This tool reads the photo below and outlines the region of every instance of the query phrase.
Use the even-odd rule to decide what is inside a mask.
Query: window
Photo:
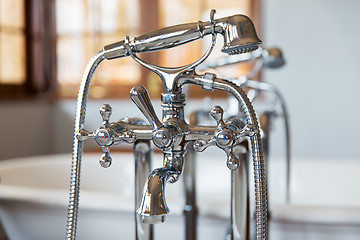
[[[139,33],[139,5],[137,1],[115,0],[108,0],[104,1],[96,0],[85,0],[81,1],[67,0],[56,0],[57,24],[57,76],[59,87],[60,95],[64,97],[74,97],[77,93],[79,84],[86,65],[93,55],[106,45],[124,39],[127,34],[134,36]],[[109,97],[120,97],[133,86],[140,83],[140,66],[130,58],[125,58],[111,61],[101,64],[95,74],[90,93],[90,97],[98,98]]]
[[[260,10],[258,3],[262,0],[249,1],[231,0],[227,1],[205,0],[175,0],[171,1],[161,0],[32,0],[0,0],[0,97],[31,96],[46,93],[56,93],[60,97],[66,97],[75,98],[86,64],[94,54],[108,44],[124,39],[126,35],[133,37],[162,27],[201,20],[208,21],[210,10],[214,7],[217,11],[216,18],[232,14],[243,13],[252,16]],[[162,90],[160,79],[154,74],[138,64],[129,57],[108,61],[100,65],[95,75],[89,97],[98,98],[108,97],[115,98],[128,98],[130,88],[138,83],[146,86],[152,96],[158,96]],[[177,66],[187,64],[198,59],[205,50],[210,42],[210,38],[160,52],[138,54],[146,61],[163,66]],[[238,74],[248,71],[246,66],[231,66],[229,71]],[[225,56],[217,49],[211,58]],[[204,91],[195,90],[201,98]],[[218,48],[222,47],[219,41]]]
[[[17,0],[0,0],[0,98],[14,98],[28,96],[32,96],[39,93],[47,92],[54,87],[56,67],[54,56],[55,43],[53,21],[54,15],[53,1]]]
[[[162,27],[189,22],[204,21],[209,21],[211,8],[216,10],[215,18],[219,18],[239,14],[251,15],[251,5],[256,1],[247,1],[229,0],[225,1],[211,0],[177,0],[173,1],[159,0],[160,14],[160,26]],[[200,58],[202,54],[206,51],[211,41],[211,37],[207,36],[204,40],[196,41],[192,43],[169,50],[164,51],[161,58],[161,65],[168,66],[179,66],[193,62]],[[237,77],[244,74],[249,71],[249,64],[243,64],[241,65],[233,65],[220,68],[225,75],[226,77]],[[221,97],[226,96],[226,93],[218,90],[211,94],[197,86],[191,86],[189,94],[189,97],[203,97],[208,94],[212,97]],[[218,36],[215,48],[207,60],[212,60],[228,56],[220,51],[223,45],[223,40],[222,36]]]
[[[80,1],[68,0],[56,0],[57,14],[57,54],[58,70],[57,75],[60,93],[64,97],[74,97],[78,90],[79,83],[86,65],[93,55],[106,45],[124,39],[127,34],[131,38],[158,28],[168,26],[201,20],[208,22],[211,8],[217,9],[216,18],[241,13],[249,15],[253,1],[245,1],[231,0],[227,1],[205,0],[175,0],[171,1],[161,0],[137,0],[133,1],[119,0],[84,0]],[[162,89],[161,81],[156,75],[138,64],[130,56],[124,58],[103,62],[96,71],[90,92],[90,97],[97,98],[109,97],[122,98],[128,98],[131,87],[138,84],[142,84],[146,86],[152,96],[159,96]],[[178,66],[190,63],[197,60],[207,48],[210,41],[210,36],[208,40],[202,40],[171,49],[158,52],[138,54],[146,61],[163,66]],[[238,76],[248,70],[248,66],[230,66],[226,69]],[[214,58],[226,56],[220,52],[222,39],[219,37],[218,49],[210,57]],[[200,94],[205,91],[197,89]]]
[[[24,84],[26,79],[26,67],[25,36],[24,4],[22,0],[6,1],[8,0],[0,0],[0,84],[8,88],[15,88]]]

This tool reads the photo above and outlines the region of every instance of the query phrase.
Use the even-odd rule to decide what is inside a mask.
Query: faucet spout
[[[137,212],[141,217],[141,221],[144,223],[154,224],[155,223],[160,223],[165,221],[165,215],[169,213],[169,209],[166,202],[165,195],[165,185],[169,177],[175,173],[174,171],[168,168],[157,168],[151,172],[147,179],[145,183],[143,194],[140,204],[140,206]]]
[[[166,182],[175,183],[179,178],[182,172],[185,150],[175,150],[171,151],[163,150],[164,156],[164,163],[162,168],[158,168],[153,170],[149,175],[145,183],[142,197],[137,212],[141,217],[141,222],[151,224],[160,223],[165,221],[165,217],[170,211],[167,205],[165,195],[165,190]]]

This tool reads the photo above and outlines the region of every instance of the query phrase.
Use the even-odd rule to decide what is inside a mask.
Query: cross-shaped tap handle
[[[213,138],[207,141],[203,140],[199,140],[195,141],[194,146],[195,150],[200,152],[205,150],[209,146],[215,145],[224,150],[227,156],[227,161],[226,163],[229,169],[234,170],[238,168],[240,163],[233,153],[233,145],[235,141],[235,135],[233,130],[226,125],[223,119],[223,110],[220,106],[216,106],[211,110],[210,114],[215,120],[217,123],[217,128],[214,134]]]
[[[125,141],[130,143],[135,141],[135,137],[131,132],[126,130],[120,133],[116,133],[109,122],[112,111],[112,107],[108,104],[103,104],[100,109],[100,113],[102,117],[103,123],[98,129],[93,132],[88,131],[84,129],[80,129],[77,133],[76,137],[81,141],[88,139],[94,139],[101,148],[103,153],[99,161],[101,166],[105,168],[109,167],[111,165],[112,159],[109,152],[111,146],[115,143]]]
[[[224,150],[227,156],[227,161],[226,163],[229,169],[234,170],[238,168],[240,163],[237,157],[234,155],[233,150],[234,145],[244,136],[252,136],[256,130],[253,125],[247,125],[243,128],[239,127],[235,127],[234,124],[231,128],[230,124],[226,124],[223,119],[223,110],[220,106],[216,106],[211,110],[210,114],[215,120],[217,122],[217,126],[216,130],[212,139],[208,140],[204,140],[198,139],[200,140],[195,141],[194,146],[195,150],[200,152],[204,151],[207,147],[215,145]]]

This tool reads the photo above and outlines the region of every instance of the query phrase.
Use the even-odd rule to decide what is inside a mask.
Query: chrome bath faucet
[[[100,159],[101,167],[110,167],[112,160],[110,154],[110,149],[112,145],[125,142],[131,144],[135,144],[136,166],[145,169],[141,174],[147,174],[142,196],[137,197],[137,229],[146,229],[146,234],[136,234],[138,239],[152,239],[152,228],[145,225],[166,221],[165,217],[169,212],[164,192],[167,182],[176,183],[182,174],[185,160],[186,147],[189,143],[193,144],[196,151],[201,152],[210,146],[217,146],[225,152],[227,166],[232,171],[238,170],[241,161],[236,154],[237,148],[245,139],[250,139],[254,168],[256,224],[256,239],[268,239],[267,206],[267,191],[266,174],[258,122],[253,108],[248,98],[241,88],[228,80],[219,78],[214,73],[197,74],[196,69],[211,53],[216,42],[216,35],[221,34],[224,38],[224,45],[222,51],[228,54],[240,54],[255,50],[261,42],[257,36],[252,21],[244,15],[236,15],[224,18],[214,19],[215,10],[211,10],[210,22],[200,22],[178,25],[157,30],[130,40],[127,36],[124,40],[107,46],[92,58],[85,71],[79,92],[75,124],[74,145],[66,238],[75,240],[80,186],[80,175],[82,148],[84,140],[93,139],[99,144],[103,153]],[[85,111],[88,93],[92,76],[103,59],[107,60],[129,56],[140,64],[146,67],[160,76],[163,85],[162,102],[162,116],[161,121],[156,114],[146,89],[142,86],[135,86],[130,93],[130,98],[146,118],[149,124],[129,118],[114,122],[109,122],[112,109],[108,104],[103,105],[100,110],[103,122],[99,128],[92,132],[84,129]],[[188,124],[185,119],[184,110],[186,97],[182,90],[187,83],[200,86],[205,90],[211,91],[215,89],[228,92],[238,101],[244,115],[245,124],[240,124],[238,120],[230,121],[225,121],[223,117],[223,109],[219,106],[212,107],[211,114],[215,124],[211,126],[201,126]],[[212,35],[212,41],[208,49],[202,57],[195,62],[185,66],[174,68],[161,67],[145,62],[135,54],[140,52],[155,51],[180,45],[201,38],[207,35]],[[148,144],[151,140],[157,148],[160,148],[163,155],[163,166],[150,172]],[[142,181],[145,176],[136,176],[136,182]],[[142,158],[146,159],[141,163],[137,162]],[[140,188],[141,183],[137,183],[135,187]],[[139,194],[138,188],[135,194]]]

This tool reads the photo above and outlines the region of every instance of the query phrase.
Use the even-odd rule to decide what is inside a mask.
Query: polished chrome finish
[[[257,35],[252,21],[246,15],[235,15],[206,22],[200,22],[190,23],[172,26],[153,31],[129,40],[131,46],[131,51],[135,53],[161,50],[181,45],[202,38],[207,35],[212,34],[221,34],[224,38],[224,44],[222,51],[228,54],[236,54],[243,53],[247,51],[255,50],[261,42]],[[130,52],[125,48],[125,40],[123,40],[104,47],[105,57],[109,59],[119,58],[129,56]]]
[[[268,164],[269,164],[268,158],[270,150],[269,148],[270,136],[270,130],[271,126],[270,126],[272,118],[275,113],[272,111],[268,111],[261,113],[259,117],[259,121],[262,132],[262,140],[264,152],[264,158],[266,159],[265,163]]]
[[[226,30],[223,34],[224,38],[224,45],[221,51],[230,55],[239,54],[249,52],[257,49],[258,45],[261,44],[261,40],[258,37],[256,33],[255,28],[252,21],[247,16],[241,15],[235,15],[224,20],[226,27],[225,25]]]
[[[234,171],[231,171],[231,223],[231,240],[250,240],[250,211],[249,190],[249,186],[248,165],[250,161],[249,156],[249,151],[247,148],[245,142],[234,147],[234,153],[240,161],[240,165],[238,169]]]
[[[176,85],[174,84],[176,79],[179,74],[186,71],[194,68],[202,63],[209,56],[213,49],[215,45],[216,41],[216,36],[214,24],[213,20],[210,21],[210,26],[212,37],[212,41],[207,50],[203,55],[203,56],[196,61],[190,64],[183,66],[174,68],[164,67],[159,66],[149,63],[148,63],[137,57],[136,52],[133,47],[133,46],[128,37],[125,38],[124,45],[127,53],[136,61],[140,64],[157,74],[160,78],[162,80],[164,92],[169,93],[177,92]],[[214,12],[211,11],[211,20],[213,17]]]
[[[286,189],[285,193],[286,197],[286,202],[290,203],[290,176],[291,154],[290,133],[287,109],[285,101],[280,92],[273,84],[250,80],[251,78],[255,76],[262,67],[271,68],[279,68],[285,65],[285,60],[281,49],[274,47],[265,49],[259,48],[255,51],[239,55],[225,57],[214,61],[206,62],[197,67],[197,70],[204,70],[210,68],[214,68],[254,60],[258,60],[255,66],[247,76],[242,76],[237,79],[231,79],[240,86],[249,87],[251,88],[247,96],[252,100],[257,96],[259,91],[266,91],[271,93],[280,103],[284,121],[285,134],[286,174]],[[264,151],[265,159],[267,159],[269,149],[266,135],[262,137],[264,144]],[[237,112],[238,108],[236,105],[233,112]]]
[[[100,109],[100,113],[102,117],[103,121],[103,123],[106,127],[109,123],[109,119],[112,113],[112,109],[110,105],[108,104],[104,104]]]
[[[90,132],[84,129],[80,129],[77,133],[77,135],[76,136],[79,141],[83,141],[87,139],[93,139],[95,138],[95,134],[92,132]]]
[[[214,20],[215,11],[211,11],[210,22],[204,23],[185,24],[162,29],[146,34],[132,40],[127,37],[124,41],[105,47],[103,51],[90,62],[79,92],[77,119],[75,130],[74,152],[76,165],[81,158],[82,143],[85,139],[92,138],[99,144],[103,152],[101,165],[107,167],[111,164],[109,150],[112,145],[123,142],[132,143],[136,141],[152,139],[156,146],[160,148],[163,154],[163,166],[152,171],[147,178],[137,212],[143,222],[150,223],[163,222],[169,210],[165,197],[165,190],[166,182],[175,183],[183,172],[185,148],[189,141],[194,140],[205,142],[210,142],[224,150],[228,156],[228,167],[233,170],[239,167],[238,160],[233,152],[234,146],[246,136],[250,136],[254,161],[255,175],[257,222],[257,239],[267,239],[267,221],[263,211],[266,207],[266,181],[263,181],[262,150],[261,144],[258,140],[259,136],[257,121],[251,105],[243,92],[226,81],[216,78],[215,74],[196,75],[194,69],[206,59],[212,51],[216,41],[216,34],[222,34],[224,38],[224,46],[222,51],[229,54],[240,53],[254,49],[262,42],[257,38],[252,22],[248,17],[240,15]],[[101,110],[103,121],[102,125],[93,133],[83,129],[86,102],[92,76],[97,66],[104,58],[111,59],[130,55],[134,60],[158,74],[163,82],[164,90],[162,101],[162,122],[156,116],[145,88],[137,86],[131,91],[131,98],[152,125],[138,125],[128,121],[109,122],[111,111],[110,106],[106,105]],[[236,124],[223,122],[222,108],[215,108],[212,115],[218,124],[216,127],[209,127],[189,126],[186,122],[184,116],[185,97],[182,93],[182,84],[198,84],[207,90],[218,89],[227,91],[234,95],[243,106],[243,110],[247,121],[247,128],[236,128]],[[212,42],[205,54],[195,62],[185,66],[174,68],[161,67],[145,62],[136,56],[136,53],[159,50],[183,44],[203,37],[212,34]],[[73,196],[71,191],[70,196],[67,239],[75,239],[74,228],[76,231],[76,217],[73,219]],[[77,185],[80,174],[77,165],[72,168],[76,175],[73,180]],[[79,192],[78,187],[74,187],[75,195]],[[77,201],[76,210],[77,215]]]
[[[162,103],[167,104],[179,103],[182,104],[184,103],[186,99],[185,98],[185,94],[179,93],[174,94],[172,93],[166,93],[168,94],[163,94],[161,95],[161,99]]]
[[[211,11],[211,23],[210,25],[212,37],[212,42],[205,54],[197,61],[191,64],[177,68],[166,68],[147,63],[137,57],[134,50],[133,46],[127,37],[124,43],[124,46],[128,53],[139,63],[159,75],[163,83],[165,93],[162,96],[163,117],[162,124],[153,124],[154,131],[153,138],[154,144],[163,149],[164,157],[164,164],[163,168],[154,170],[149,176],[144,188],[143,200],[137,212],[142,216],[142,221],[155,222],[163,221],[168,211],[164,195],[164,190],[166,181],[175,182],[177,181],[182,171],[185,151],[185,135],[189,135],[189,130],[184,118],[184,112],[183,108],[185,104],[185,98],[180,89],[174,84],[179,74],[195,67],[205,60],[211,52],[215,44],[216,39],[215,34],[215,30],[213,18],[215,12]],[[137,105],[151,122],[155,118],[148,115],[156,115],[145,111],[148,105],[143,102],[150,102],[150,100],[145,101],[134,101]],[[145,92],[144,88],[140,89],[133,89],[131,96],[133,100],[133,96],[137,96],[136,92],[139,91]],[[142,94],[143,98],[148,95]]]
[[[140,110],[141,111],[152,126],[153,129],[155,130],[159,129],[162,125],[160,121],[157,117],[152,104],[150,100],[150,98],[147,92],[143,86],[139,85],[131,89],[130,93],[130,97],[135,104]]]
[[[165,197],[165,185],[167,181],[173,183],[177,181],[182,171],[185,150],[173,151],[169,150],[164,152],[164,163],[162,168],[158,168],[152,171],[146,181],[140,205],[137,213],[141,216],[141,220],[145,223],[159,223],[164,221],[166,214],[170,211],[167,205]]]
[[[131,91],[130,96],[133,101],[145,116],[151,124],[154,130],[152,139],[155,145],[160,148],[167,148],[171,146],[176,145],[180,141],[177,126],[177,121],[172,122],[168,121],[166,126],[161,123],[156,114],[151,103],[151,101],[146,90],[143,86],[135,86]],[[166,113],[166,115],[173,116],[176,114],[171,113]],[[176,116],[180,116],[177,113]]]
[[[203,79],[202,84],[202,88],[205,90],[212,91],[212,86],[213,82],[216,77],[216,75],[212,73],[205,73]]]
[[[161,148],[164,155],[163,167],[156,169],[150,173],[145,184],[142,199],[137,212],[141,216],[141,220],[145,223],[156,223],[165,221],[165,216],[169,211],[166,203],[165,194],[165,185],[167,181],[172,183],[177,181],[182,171],[185,151],[183,141],[187,125],[184,120],[184,113],[183,108],[185,99],[181,93],[179,94],[172,93],[163,95],[163,122],[158,124],[153,124],[154,131],[153,134],[153,140],[154,144]],[[149,120],[155,122],[153,119],[158,119],[154,111],[150,109],[152,105],[145,88],[139,86],[132,89],[131,97],[135,103]],[[176,102],[170,101],[176,99]]]
[[[100,165],[105,168],[109,167],[112,163],[112,159],[109,152],[111,146],[115,143],[125,142],[129,143],[133,143],[136,139],[136,135],[130,130],[125,127],[119,127],[118,124],[115,128],[114,125],[109,123],[109,119],[112,113],[112,107],[108,104],[104,104],[100,109],[100,113],[102,117],[103,121],[102,125],[94,132],[90,132],[80,128],[76,135],[79,141],[83,141],[87,139],[92,138],[96,141],[101,148],[103,153],[99,161]]]
[[[256,224],[256,239],[268,239],[268,225],[267,216],[268,212],[267,201],[267,190],[266,173],[265,168],[262,148],[261,139],[259,132],[257,132],[249,139],[251,140],[252,152],[254,164],[255,199],[256,217],[255,216]],[[258,124],[254,110],[249,100],[246,95],[241,88],[230,82],[226,80],[220,79],[214,79],[214,88],[217,89],[226,91],[230,93],[238,100],[241,105],[241,108],[246,118],[246,123],[258,127]]]
[[[227,160],[226,164],[229,169],[232,170],[236,170],[239,166],[239,161],[235,155],[233,154],[234,134],[233,130],[227,127],[224,122],[223,119],[223,110],[220,106],[215,106],[211,111],[211,116],[216,120],[217,124],[217,129],[215,133],[214,140],[217,146],[221,148],[226,152],[227,156]]]
[[[185,140],[188,141],[197,140],[201,139],[205,141],[209,140],[213,138],[213,135],[216,129],[216,127],[212,126],[194,126],[190,125],[188,128],[188,133],[185,137]]]
[[[234,146],[234,154],[239,160],[240,165],[239,165],[238,169],[231,171],[231,206],[230,229],[229,233],[226,237],[226,239],[244,240],[250,240],[250,215],[249,192],[249,186],[248,165],[250,161],[249,156],[249,151],[247,147],[247,141],[243,141]],[[196,240],[197,224],[196,192],[195,183],[196,178],[195,169],[195,164],[196,156],[194,148],[189,143],[188,146],[186,156],[186,162],[184,172],[186,204],[184,210],[185,216],[186,240]],[[243,120],[238,117],[232,117],[224,121],[227,126],[233,130],[240,129],[246,129]],[[208,119],[210,115],[209,111],[200,110],[190,114],[190,123],[197,124],[199,123],[199,119],[204,118]],[[217,110],[217,112],[221,112],[221,110]]]
[[[99,164],[104,168],[109,168],[112,163],[112,159],[109,152],[109,147],[102,147],[103,154],[102,155],[99,161]]]
[[[170,211],[166,204],[165,193],[164,188],[165,190],[165,184],[170,174],[172,174],[171,170],[163,168],[153,170],[145,182],[144,189],[137,213],[141,216],[141,221],[144,223],[157,223],[165,221],[165,215]]]
[[[240,162],[234,154],[233,151],[234,144],[241,142],[245,136],[252,136],[258,132],[257,127],[253,124],[247,125],[240,129],[236,125],[232,124],[231,126],[225,123],[223,119],[223,110],[220,106],[215,106],[211,111],[210,115],[216,120],[217,124],[217,128],[214,133],[214,137],[209,140],[205,140],[201,139],[196,140],[194,144],[194,149],[199,152],[204,151],[207,147],[215,145],[224,150],[227,156],[227,160],[226,164],[230,170],[236,170],[239,166]]]
[[[197,240],[197,220],[198,212],[196,192],[196,162],[195,151],[193,147],[193,142],[189,142],[191,143],[187,144],[185,158],[185,163],[183,171],[184,188],[185,196],[184,217],[185,215],[185,240]],[[194,122],[191,123],[195,124]]]
[[[135,173],[135,212],[140,206],[140,200],[145,181],[146,181],[147,177],[151,171],[151,153],[152,153],[150,145],[150,141],[136,141],[134,144]],[[146,224],[142,223],[140,216],[137,214],[135,214],[135,222],[136,230],[135,228],[136,236],[136,240],[153,240],[154,236],[153,235],[153,224]],[[139,123],[138,121],[134,123]]]
[[[259,125],[253,108],[248,98],[241,88],[229,81],[219,78],[215,78],[213,82],[212,88],[229,92],[231,94],[239,101],[240,108],[244,115],[247,124],[253,126],[256,130],[252,136],[250,137],[252,149],[252,153],[254,165],[255,192],[256,224],[256,239],[268,239],[267,202],[267,182],[261,139],[258,129]],[[186,72],[178,79],[177,83],[179,87],[185,84],[191,84],[202,85],[203,76],[195,74],[194,72]]]
[[[261,60],[259,66],[256,66],[252,71],[251,76],[258,72],[262,66],[269,68],[279,68],[285,65],[285,61],[284,57],[280,48],[275,47],[264,49],[259,47],[256,50],[242,54],[228,56],[211,61],[205,62],[198,66],[196,70],[203,70],[225,66],[235,64],[247,62],[255,60]],[[249,75],[248,78],[252,78]]]

